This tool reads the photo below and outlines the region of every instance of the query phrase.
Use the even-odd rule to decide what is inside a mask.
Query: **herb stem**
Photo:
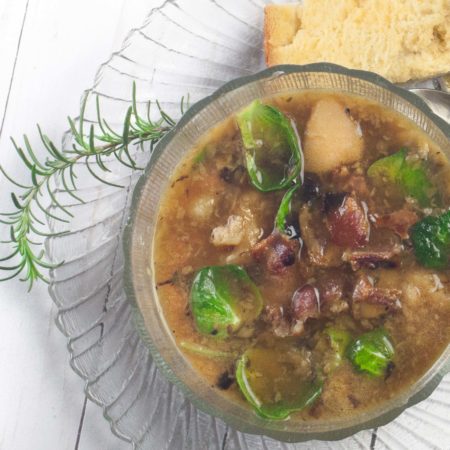
[[[18,155],[29,172],[30,181],[29,185],[19,183],[0,166],[0,172],[17,188],[21,190],[20,194],[12,192],[11,197],[15,209],[11,212],[0,214],[2,223],[10,226],[10,240],[5,242],[13,247],[9,255],[0,261],[9,261],[9,266],[0,267],[0,271],[8,272],[0,281],[5,281],[23,275],[21,280],[27,282],[30,290],[37,279],[49,283],[48,279],[42,271],[55,268],[63,263],[55,264],[48,261],[43,249],[35,249],[36,246],[42,247],[42,243],[37,244],[31,239],[35,235],[47,237],[60,235],[65,233],[49,233],[43,229],[45,223],[36,216],[37,209],[49,219],[65,223],[69,222],[73,215],[58,199],[52,188],[55,179],[60,179],[62,183],[61,190],[82,204],[82,198],[76,195],[77,187],[77,178],[75,167],[84,160],[88,172],[96,179],[106,184],[116,187],[122,187],[102,177],[101,173],[112,173],[104,159],[112,155],[123,165],[134,170],[140,170],[129,150],[130,145],[141,146],[149,141],[151,151],[158,141],[175,126],[175,120],[162,110],[158,102],[156,104],[161,118],[155,121],[151,120],[149,111],[151,106],[149,101],[145,118],[139,115],[136,104],[136,88],[133,82],[131,106],[127,109],[121,134],[114,131],[101,116],[99,97],[96,98],[97,118],[100,133],[96,134],[92,123],[89,128],[89,132],[85,135],[85,113],[88,96],[82,103],[77,127],[72,117],[68,119],[74,142],[71,149],[59,149],[42,131],[38,124],[40,139],[47,153],[46,160],[40,160],[34,152],[26,135],[24,137],[24,150],[12,139],[12,143]],[[43,196],[46,190],[51,202],[47,208],[43,206],[39,196]],[[181,113],[185,111],[184,97],[181,101]],[[51,210],[58,210],[61,215],[55,214]]]

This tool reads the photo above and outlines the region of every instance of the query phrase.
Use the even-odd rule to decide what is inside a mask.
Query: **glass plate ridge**
[[[122,246],[122,233],[127,223],[133,189],[141,172],[134,172],[111,159],[109,166],[113,172],[105,174],[108,180],[126,186],[119,190],[89,177],[84,163],[76,164],[79,175],[79,194],[86,202],[78,204],[65,197],[63,190],[56,186],[55,193],[65,201],[74,216],[68,225],[49,220],[50,231],[58,232],[68,228],[70,233],[47,239],[46,244],[47,254],[55,262],[64,260],[65,264],[51,271],[49,292],[58,309],[56,325],[67,338],[71,367],[85,382],[85,392],[89,399],[101,406],[114,434],[130,443],[135,449],[238,450],[290,450],[307,448],[330,449],[347,448],[438,448],[444,442],[450,442],[450,430],[443,417],[449,417],[450,380],[447,376],[429,399],[408,410],[392,423],[375,431],[365,431],[339,442],[318,442],[302,444],[286,444],[268,438],[240,433],[230,428],[221,421],[198,410],[179,390],[164,378],[154,364],[148,349],[136,330],[131,307],[124,294],[122,277],[124,261]],[[141,26],[130,31],[119,50],[100,66],[91,89],[85,91],[87,123],[96,124],[95,95],[99,96],[103,113],[111,127],[120,129],[131,98],[132,81],[136,83],[138,106],[143,108],[146,101],[158,99],[163,109],[177,120],[180,116],[179,101],[188,94],[192,104],[209,95],[229,80],[254,73],[263,68],[262,35],[263,6],[268,3],[281,3],[262,0],[197,0],[194,15],[191,0],[167,0],[159,7],[153,8]],[[150,157],[150,150],[143,151],[136,149],[133,154],[139,165],[145,167]],[[70,148],[73,137],[69,131],[63,137],[64,148]],[[159,115],[155,107],[152,117]]]

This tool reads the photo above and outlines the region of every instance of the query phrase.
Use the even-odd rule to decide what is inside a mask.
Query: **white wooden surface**
[[[81,91],[91,86],[98,66],[108,58],[111,52],[118,49],[128,30],[140,24],[153,6],[162,2],[155,0],[0,0],[0,163],[20,180],[26,175],[13,151],[9,137],[19,138],[26,132],[35,146],[39,148],[35,123],[41,124],[49,136],[57,142],[67,127],[66,115],[77,116]],[[98,407],[85,400],[82,380],[72,372],[69,366],[65,339],[54,325],[55,309],[43,284],[37,285],[29,295],[25,286],[16,280],[0,284],[0,450],[124,449],[130,446],[113,436]],[[0,212],[8,208],[10,187],[0,175]],[[0,234],[4,236],[6,229],[1,227]],[[5,254],[1,247],[0,254]]]

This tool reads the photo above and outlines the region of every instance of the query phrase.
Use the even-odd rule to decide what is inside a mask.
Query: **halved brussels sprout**
[[[360,336],[351,343],[346,352],[347,356],[353,364],[356,369],[374,376],[381,376],[385,374],[386,370],[394,355],[394,348],[389,336],[383,327],[366,333]]]
[[[237,122],[241,132],[245,153],[246,165],[252,184],[261,191],[265,192],[284,189],[298,176],[302,167],[303,158],[300,143],[300,139],[293,123],[280,111],[274,107],[264,104],[256,100],[247,107],[237,114]]]
[[[320,396],[323,384],[321,380],[306,379],[297,373],[296,356],[300,359],[301,355],[294,355],[280,349],[250,348],[242,355],[237,364],[236,371],[236,379],[239,387],[246,399],[261,417],[274,420],[282,420],[288,418],[291,413],[302,410],[313,404],[316,399]],[[290,352],[295,352],[294,347]]]
[[[294,208],[294,203],[300,204],[296,202],[294,197],[300,187],[300,184],[295,184],[287,191],[283,197],[276,215],[275,222],[275,227],[279,232],[287,235],[288,237],[293,238],[297,236],[299,227],[298,222],[298,212],[299,208]]]
[[[243,326],[251,324],[261,313],[263,302],[260,292],[243,268],[237,265],[226,265],[224,266],[212,266],[201,269],[194,278],[190,294],[190,305],[196,327],[200,333],[214,336],[218,338],[225,338],[237,331]]]
[[[433,185],[429,180],[423,163],[419,160],[415,161],[411,161],[407,159],[408,153],[408,149],[404,148],[399,151],[389,156],[379,159],[370,166],[367,173],[375,182],[380,184],[388,182],[399,186],[402,190],[404,195],[413,197],[418,201],[421,206],[428,206],[436,193]]]
[[[438,217],[430,216],[426,217],[411,227],[410,233],[416,257],[419,262],[427,268],[444,269],[449,267],[450,259],[450,211],[448,211]]]

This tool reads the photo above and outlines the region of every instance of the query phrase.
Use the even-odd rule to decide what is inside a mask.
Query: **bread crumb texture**
[[[281,64],[305,64],[317,62],[331,62],[351,68],[373,71],[395,82],[405,82],[409,80],[424,79],[450,72],[450,0],[304,0],[303,4],[275,5],[267,6],[265,12],[265,41],[266,61],[269,66]]]

